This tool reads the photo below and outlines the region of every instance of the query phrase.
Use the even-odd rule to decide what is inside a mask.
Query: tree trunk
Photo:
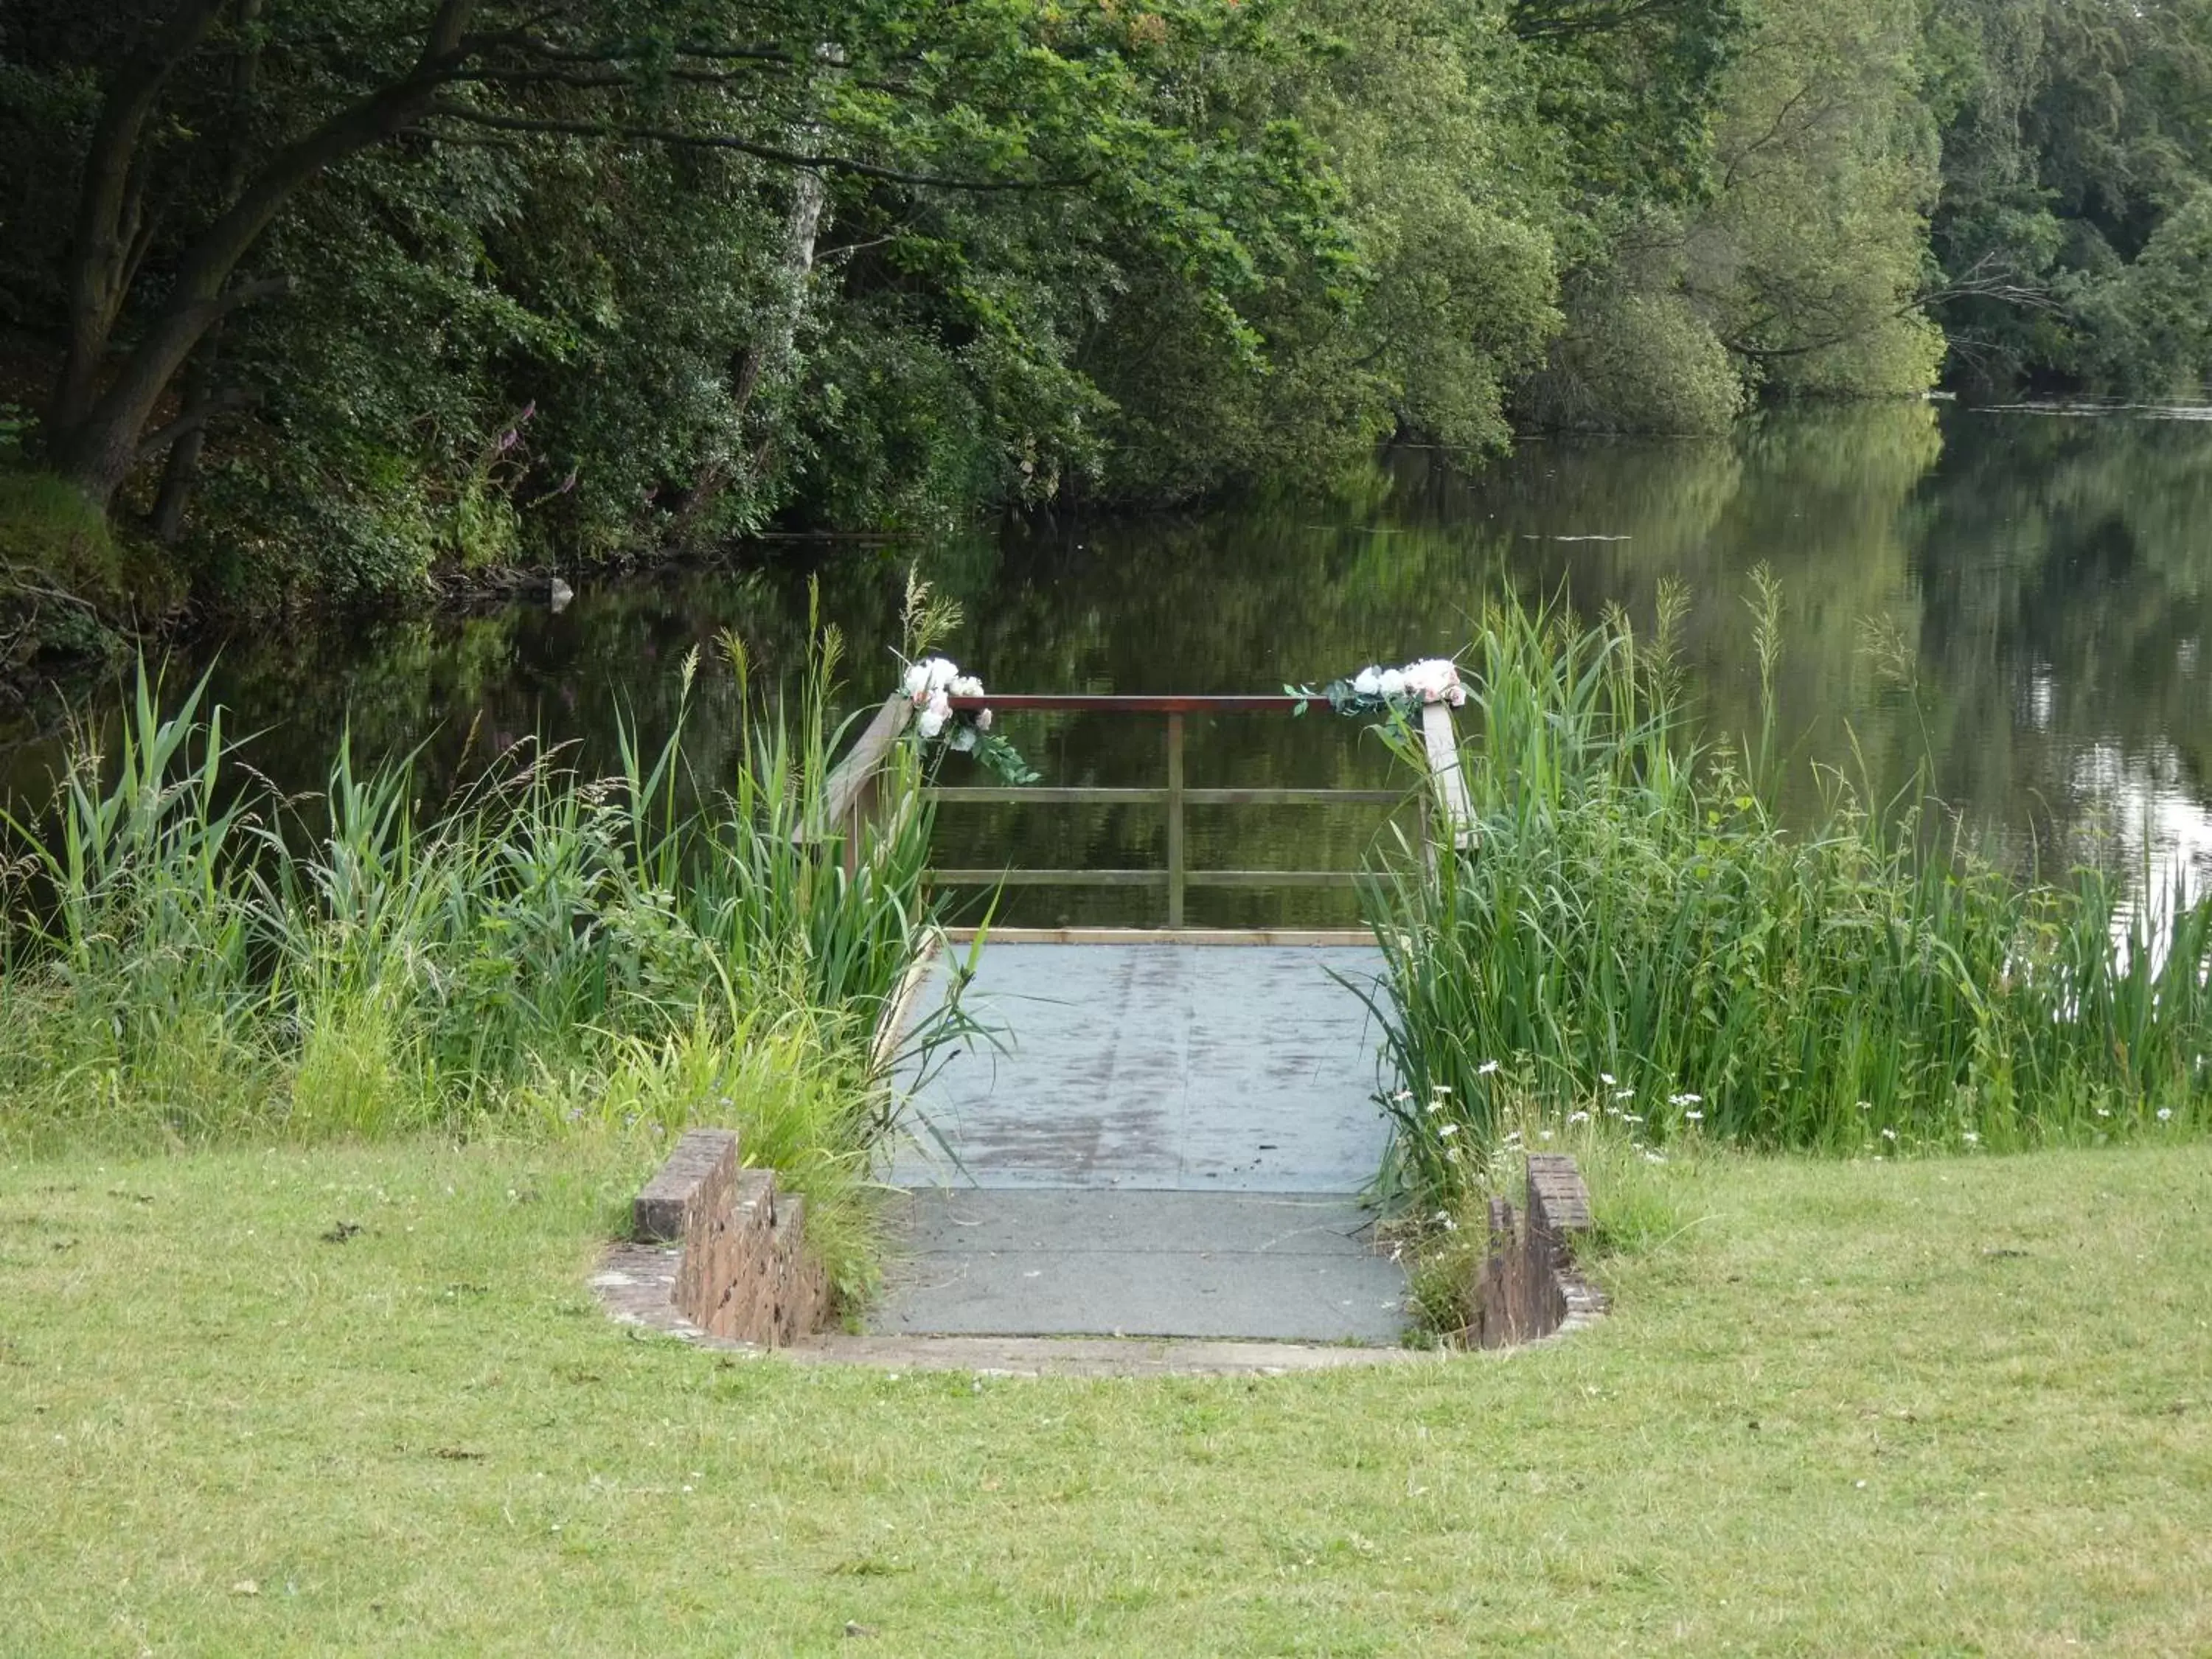
[[[137,156],[142,132],[167,76],[202,43],[226,0],[179,0],[167,22],[116,73],[87,150],[78,210],[64,281],[70,317],[67,357],[49,403],[48,430],[66,430],[84,418],[93,401],[102,363],[143,246],[142,186]]]
[[[185,372],[183,417],[189,424],[170,447],[152,518],[153,534],[163,544],[174,544],[182,534],[186,510],[198,478],[199,461],[206,442],[208,423],[218,399],[216,369],[221,349],[222,323],[212,325]],[[259,53],[253,30],[262,14],[264,0],[237,0],[236,18],[242,42],[232,65],[231,87],[235,119],[242,119],[258,78]],[[234,199],[242,192],[247,182],[247,156],[243,137],[234,129],[228,143],[222,189],[223,200]]]
[[[191,422],[170,447],[150,525],[155,539],[164,544],[173,544],[181,537],[186,508],[198,477],[199,459],[204,447],[208,416],[216,400],[216,368],[220,351],[221,328],[219,324],[211,328],[186,372],[183,416]]]
[[[748,345],[740,357],[732,389],[732,423],[742,445],[744,419],[763,381],[774,386],[788,377],[827,201],[827,181],[818,171],[801,170],[795,175],[787,220],[783,256],[780,263],[778,303],[763,337]],[[738,465],[736,457],[722,453],[704,462],[672,517],[668,538],[678,543],[727,487]],[[806,121],[797,129],[802,149],[820,136],[819,124]]]
[[[215,323],[240,306],[283,289],[282,278],[225,289],[233,270],[296,191],[332,164],[395,134],[421,117],[441,90],[477,0],[441,0],[421,56],[406,78],[376,91],[279,152],[185,253],[169,291],[136,346],[106,386],[73,418],[67,417],[85,395],[71,380],[80,371],[75,350],[54,401],[56,415],[47,435],[49,465],[103,509],[143,458],[140,448],[148,422],[168,386]],[[222,0],[186,0],[179,14],[204,5],[211,15]],[[153,94],[149,89],[133,120],[142,125]],[[102,351],[120,295],[100,331]]]

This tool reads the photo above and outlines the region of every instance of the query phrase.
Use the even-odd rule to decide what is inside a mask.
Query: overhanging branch
[[[612,123],[501,115],[448,101],[434,102],[425,114],[461,121],[495,131],[618,140],[735,151],[781,166],[924,187],[981,192],[1077,188],[1088,182],[1090,175],[1042,180],[975,179],[912,172],[842,156],[801,154],[723,133],[707,133]],[[435,137],[434,129],[423,129]]]
[[[135,457],[136,464],[142,464],[155,458],[179,439],[200,428],[217,416],[250,406],[255,400],[252,394],[240,389],[229,389],[208,398],[141,440]]]

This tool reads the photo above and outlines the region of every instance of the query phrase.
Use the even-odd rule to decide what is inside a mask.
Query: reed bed
[[[617,775],[586,777],[541,743],[496,757],[430,810],[412,756],[363,767],[341,742],[319,794],[286,799],[257,774],[201,683],[167,708],[159,682],[142,668],[113,738],[75,742],[46,800],[3,819],[15,890],[0,971],[0,1146],[188,1146],[236,1138],[373,1138],[434,1127],[462,1133],[614,1133],[658,1144],[697,1121],[732,1125],[811,1199],[809,1220],[848,1291],[866,1267],[861,1194],[871,1147],[890,1124],[873,1037],[878,1018],[937,921],[924,885],[929,825],[914,790],[888,792],[908,805],[866,830],[852,868],[810,837],[838,732],[830,708],[836,642],[829,635],[804,684],[783,696],[760,694],[733,640],[715,670],[736,675],[741,720],[732,775],[700,776],[685,741],[698,657],[684,665],[684,714],[657,750],[625,734]]]
[[[1822,821],[1800,834],[1777,820],[1771,726],[1729,744],[1704,742],[1683,708],[1668,638],[1680,605],[1670,596],[1656,636],[1641,641],[1620,615],[1580,629],[1553,611],[1503,602],[1481,617],[1464,671],[1472,688],[1462,753],[1476,821],[1473,848],[1430,866],[1402,842],[1364,873],[1362,902],[1387,962],[1387,994],[1374,1000],[1395,1082],[1384,1094],[1396,1130],[1383,1188],[1407,1205],[1455,1206],[1483,1186],[1491,1152],[1510,1129],[1532,1136],[1599,1121],[1654,1158],[1685,1138],[1876,1157],[1917,1146],[1999,1149],[2059,1138],[2180,1133],[2203,1120],[2212,1028],[2212,902],[2085,866],[2054,881],[2004,868],[1917,787],[1886,803],[1826,770]],[[1765,582],[1755,594],[1762,671],[1771,687],[1779,596]]]

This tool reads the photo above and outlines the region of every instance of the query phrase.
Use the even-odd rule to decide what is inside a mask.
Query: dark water
[[[1926,758],[1941,795],[2022,856],[2071,857],[2087,848],[2194,863],[2212,854],[2212,411],[1979,411],[1917,404],[1764,416],[1724,441],[1534,441],[1477,476],[1457,475],[1420,451],[1398,453],[1359,486],[1324,500],[1275,499],[1187,517],[1083,523],[1044,520],[926,546],[835,553],[820,568],[822,608],[845,634],[847,693],[856,708],[890,689],[900,594],[908,560],[964,611],[946,652],[999,690],[1255,691],[1458,648],[1484,596],[1510,587],[1590,616],[1616,602],[1647,625],[1662,579],[1688,585],[1690,681],[1713,729],[1741,732],[1757,717],[1747,574],[1764,561],[1780,580],[1787,609],[1778,728],[1792,751],[1788,805],[1801,817],[1815,810],[1814,763],[1846,763],[1891,787]],[[533,601],[464,616],[223,643],[215,681],[266,771],[291,787],[312,787],[342,721],[371,752],[425,744],[429,771],[450,765],[473,724],[480,747],[537,732],[575,741],[586,764],[611,764],[618,708],[654,732],[670,719],[684,654],[731,628],[770,672],[791,672],[805,658],[806,588],[799,576],[694,569],[589,586],[560,615]],[[1190,784],[1385,784],[1401,780],[1374,738],[1328,715],[1199,720],[1188,734]],[[1156,809],[946,807],[939,855],[947,866],[1158,864],[1164,830]],[[1376,809],[1193,809],[1189,854],[1195,866],[1348,867],[1379,829]],[[1010,716],[1005,728],[1052,783],[1157,784],[1164,769],[1158,721]],[[1350,921],[1349,896],[1313,892],[1193,892],[1193,922]],[[1160,920],[1158,894],[1026,890],[1000,915],[1029,921]],[[690,732],[708,763],[728,745],[730,691],[710,661],[696,693]],[[1885,624],[1905,647],[1914,687],[1905,691],[1863,648],[1869,623]],[[0,763],[19,785],[44,770],[47,750],[24,731]],[[945,781],[982,781],[954,759]]]

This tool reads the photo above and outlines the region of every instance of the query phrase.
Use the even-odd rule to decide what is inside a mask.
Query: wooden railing
[[[1163,868],[1109,869],[1036,868],[939,869],[935,877],[948,884],[1165,888],[1169,927],[1182,927],[1188,889],[1352,885],[1358,878],[1352,871],[1190,869],[1185,853],[1185,809],[1190,806],[1395,805],[1406,799],[1405,790],[1301,787],[1192,787],[1185,781],[1185,722],[1190,715],[1287,714],[1309,700],[1285,694],[1237,696],[1141,696],[1066,694],[994,694],[951,701],[955,710],[1115,714],[1165,718],[1165,783],[1163,787],[941,786],[925,789],[925,798],[945,804],[1127,805],[1163,805],[1166,814],[1166,863]],[[822,835],[841,837],[850,869],[866,821],[880,808],[881,776],[886,762],[914,714],[908,698],[893,694],[824,786]],[[1473,841],[1473,817],[1461,770],[1456,738],[1449,708],[1429,704],[1421,710],[1422,751],[1437,809],[1461,850]],[[1422,844],[1431,850],[1431,813],[1420,817]]]

